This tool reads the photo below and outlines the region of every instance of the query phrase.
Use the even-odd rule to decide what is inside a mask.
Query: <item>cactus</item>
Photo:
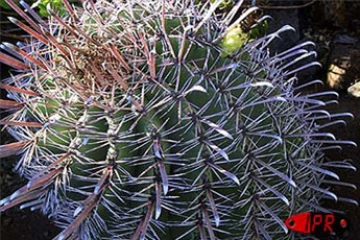
[[[11,77],[2,80],[1,88],[8,91],[8,100],[0,100],[0,107],[10,113],[0,122],[17,141],[0,146],[0,156],[21,155],[16,167],[20,174],[29,180],[27,184],[0,202],[0,212],[15,206],[40,210],[64,230],[53,239],[288,239],[295,237],[282,222],[292,213],[309,210],[327,211],[320,204],[321,199],[328,198],[356,203],[352,200],[338,197],[328,189],[329,184],[354,187],[350,184],[340,182],[336,173],[329,171],[331,167],[354,169],[348,161],[323,162],[323,150],[353,142],[336,140],[332,134],[320,131],[328,126],[345,122],[337,119],[320,125],[315,120],[344,117],[350,114],[331,114],[319,108],[334,101],[323,101],[318,97],[335,95],[331,92],[299,95],[300,88],[320,82],[316,80],[301,86],[295,86],[297,72],[318,65],[315,61],[302,62],[316,53],[306,49],[314,44],[306,42],[273,56],[267,51],[269,43],[281,33],[293,29],[287,25],[276,32],[245,43],[231,40],[232,30],[257,8],[251,8],[235,19],[242,1],[237,2],[230,11],[218,13],[217,9],[222,2],[168,1],[113,0],[83,1],[83,8],[72,7],[67,0],[62,1],[68,16],[60,17],[48,6],[49,22],[42,21],[33,10],[25,13],[10,0],[5,1],[29,23],[29,27],[13,17],[9,20],[32,36],[29,42],[13,45],[5,42],[1,46],[0,61],[16,69]],[[29,6],[22,2],[25,9]]]

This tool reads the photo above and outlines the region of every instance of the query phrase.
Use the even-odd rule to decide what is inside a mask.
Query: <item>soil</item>
[[[60,229],[56,228],[46,217],[37,212],[31,212],[28,210],[20,210],[16,207],[1,214],[0,240],[46,240],[51,239],[59,233]],[[350,98],[346,92],[340,92],[338,100],[339,104],[325,107],[330,113],[347,112],[353,113],[354,118],[346,120],[346,126],[339,125],[326,129],[337,137],[337,139],[354,141],[359,146],[360,146],[360,98]],[[359,37],[359,30],[353,28],[353,24],[348,23],[341,17],[341,21],[342,25],[334,22],[336,18],[331,19],[317,18],[320,15],[315,13],[321,5],[321,0],[320,3],[315,3],[301,10],[301,16],[307,20],[302,22],[301,29],[310,28],[311,30],[310,36],[321,35],[325,36],[325,39],[332,38],[336,32],[343,31]],[[1,194],[0,198],[7,196],[17,189],[27,183],[13,172],[13,168],[16,163],[16,158],[7,158],[1,160],[0,164]],[[360,207],[350,204],[346,204],[341,202],[337,203],[333,201],[325,201],[324,206],[335,209],[344,211],[345,215],[349,220],[350,224],[350,231],[347,240],[356,240],[360,239],[360,231],[357,226],[360,226]],[[360,171],[355,172],[336,169],[336,172],[340,177],[342,181],[351,183],[356,185],[358,190],[354,190],[349,188],[337,187],[330,189],[339,196],[351,198],[360,202]],[[360,147],[345,146],[340,151],[326,151],[326,161],[334,161],[346,159],[351,159],[355,168],[360,169]],[[320,51],[319,59],[323,58],[328,52],[322,50],[327,49],[324,38],[319,39],[314,37],[312,40],[316,42]],[[313,79],[321,79],[326,83],[326,71],[324,69],[313,73]],[[1,131],[1,143],[11,142],[11,138],[5,133]],[[1,73],[7,72],[7,68],[2,65]],[[352,19],[359,20],[358,15],[352,15]],[[315,91],[326,90],[326,86],[322,89],[315,89]],[[2,41],[10,41],[3,37]],[[4,34],[4,24],[1,28]]]

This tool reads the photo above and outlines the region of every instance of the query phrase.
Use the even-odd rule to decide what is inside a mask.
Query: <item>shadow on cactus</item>
[[[324,162],[322,150],[354,143],[336,140],[332,134],[320,131],[330,125],[345,123],[337,118],[350,116],[346,113],[332,115],[319,108],[329,103],[318,98],[337,94],[330,92],[302,95],[295,93],[305,86],[320,83],[317,79],[303,86],[294,86],[297,72],[318,65],[314,62],[303,63],[304,59],[311,58],[316,53],[306,49],[312,46],[312,42],[306,42],[271,57],[267,50],[268,44],[282,32],[293,29],[287,25],[276,32],[235,47],[228,45],[230,31],[257,8],[250,8],[235,20],[235,15],[241,6],[241,0],[227,13],[216,13],[221,1],[210,3],[196,3],[192,1],[83,1],[83,8],[76,8],[63,0],[68,16],[59,18],[49,7],[48,12],[52,16],[47,23],[34,20],[38,18],[33,11],[24,12],[10,1],[5,0],[27,21],[28,26],[13,18],[9,19],[32,36],[31,41],[14,45],[3,43],[0,61],[14,68],[11,77],[2,80],[1,88],[7,90],[9,99],[0,100],[0,107],[10,114],[0,122],[17,141],[0,147],[2,158],[19,153],[18,172],[29,180],[28,184],[0,202],[1,212],[15,206],[40,210],[64,229],[55,239],[292,239],[295,235],[289,232],[283,222],[290,214],[310,210],[325,211],[318,202],[324,198],[354,203],[351,199],[339,198],[321,183],[354,186],[339,181],[338,176],[327,169],[334,167],[354,169],[348,161]],[[316,124],[314,120],[335,118],[324,125]]]

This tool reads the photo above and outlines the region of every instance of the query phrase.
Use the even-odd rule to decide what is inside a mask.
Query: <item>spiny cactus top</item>
[[[354,186],[339,182],[336,174],[330,171],[329,167],[353,168],[349,162],[322,162],[323,150],[352,142],[335,140],[334,135],[319,131],[330,125],[344,122],[336,119],[323,125],[316,124],[314,120],[349,116],[345,114],[331,115],[318,107],[335,101],[325,102],[317,97],[335,94],[331,92],[300,95],[295,92],[303,86],[294,87],[297,72],[318,64],[302,62],[316,53],[305,49],[313,43],[306,42],[274,56],[268,55],[268,44],[282,32],[291,28],[286,26],[278,31],[245,44],[235,42],[228,34],[256,8],[247,9],[239,18],[234,18],[241,5],[241,0],[227,13],[216,11],[222,0],[213,3],[187,0],[177,1],[104,0],[83,2],[83,8],[76,8],[63,0],[68,15],[61,17],[48,8],[51,18],[45,22],[22,0],[21,4],[27,11],[27,15],[10,0],[5,0],[28,24],[9,17],[12,22],[30,35],[29,41],[15,45],[4,42],[1,46],[0,61],[15,68],[11,77],[2,80],[1,88],[8,91],[9,100],[0,100],[0,107],[11,113],[0,122],[17,141],[1,146],[1,157],[22,153],[16,169],[29,180],[28,184],[0,202],[1,212],[17,205],[23,208],[39,209],[64,230],[54,239],[284,239],[293,237],[282,221],[291,214],[306,210],[326,210],[319,206],[319,200],[325,197],[353,202],[349,199],[337,197],[323,183]],[[308,85],[320,82],[312,81]]]

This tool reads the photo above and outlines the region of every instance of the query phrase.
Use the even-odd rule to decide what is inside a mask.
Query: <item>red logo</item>
[[[299,213],[291,216],[285,220],[285,224],[289,230],[305,234],[310,234],[316,237],[328,236],[330,235],[343,236],[348,228],[348,220],[343,217],[341,214],[325,213],[302,212],[304,213]]]

